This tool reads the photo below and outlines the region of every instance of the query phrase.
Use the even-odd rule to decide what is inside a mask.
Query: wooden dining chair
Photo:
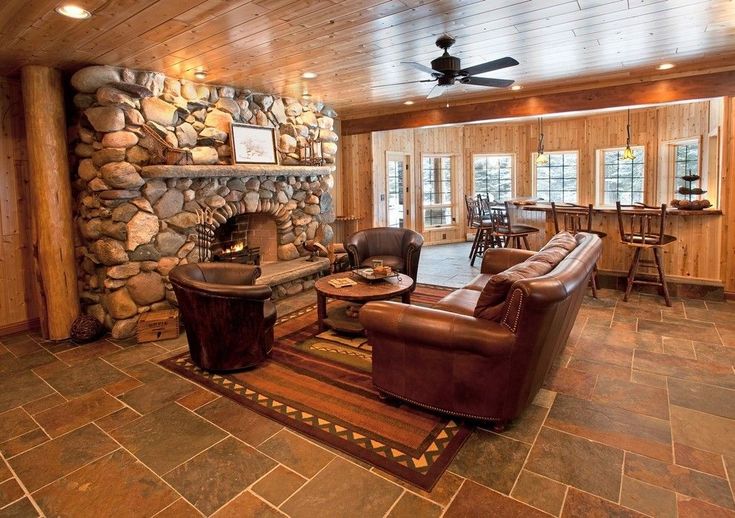
[[[474,197],[470,195],[465,195],[468,228],[475,230],[475,237],[473,241],[469,256],[471,266],[474,266],[475,259],[482,256],[491,242],[492,236],[492,222],[483,216],[479,201]]]
[[[551,207],[554,225],[555,233],[566,231],[575,234],[581,232],[597,234],[602,239],[608,235],[604,232],[598,231],[592,229],[593,213],[593,204],[586,205],[566,204],[558,207],[555,202],[551,202]],[[597,274],[598,270],[596,262],[590,280],[593,297],[597,299]]]
[[[490,208],[490,217],[493,227],[492,235],[502,241],[504,247],[523,248],[530,250],[530,246],[528,240],[528,235],[539,232],[538,228],[526,225],[518,224],[513,224],[510,208],[511,202],[507,201],[501,205],[492,205]]]
[[[662,204],[660,208],[651,208],[639,204],[622,206],[620,202],[616,202],[617,216],[621,243],[634,249],[634,253],[628,274],[626,290],[623,301],[627,301],[634,283],[660,286],[667,306],[672,306],[667,285],[663,260],[662,249],[676,241],[677,237],[665,234],[666,210],[666,204]],[[655,268],[657,272],[657,281],[636,279],[637,269],[641,266]],[[644,250],[651,250],[654,258],[653,264],[649,261],[640,260]]]

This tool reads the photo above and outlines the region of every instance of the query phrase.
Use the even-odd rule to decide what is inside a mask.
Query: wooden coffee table
[[[317,280],[314,287],[317,293],[317,309],[319,330],[324,332],[328,327],[337,331],[352,334],[362,333],[364,329],[357,318],[346,315],[344,309],[333,311],[331,315],[327,314],[326,308],[327,298],[348,301],[362,304],[370,301],[383,300],[401,296],[403,303],[410,304],[410,294],[414,284],[414,280],[405,274],[376,281],[368,281],[348,272],[342,272],[323,277]],[[347,277],[356,281],[356,285],[347,287],[337,288],[329,284],[329,280]]]

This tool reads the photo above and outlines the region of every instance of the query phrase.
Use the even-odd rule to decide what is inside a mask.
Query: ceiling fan
[[[444,50],[443,55],[431,61],[431,68],[416,62],[401,62],[404,64],[431,75],[432,79],[413,81],[397,84],[405,84],[438,81],[427,95],[427,99],[438,97],[453,86],[458,84],[502,88],[509,87],[515,80],[498,79],[494,78],[476,77],[476,75],[518,65],[518,61],[511,57],[505,57],[462,69],[460,63],[460,59],[449,54],[448,49],[457,41],[451,36],[445,33],[436,40],[436,46]]]

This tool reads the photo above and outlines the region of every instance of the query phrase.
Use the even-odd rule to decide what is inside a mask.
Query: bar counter
[[[721,209],[691,210],[667,209],[666,233],[677,238],[675,242],[664,248],[664,262],[668,280],[674,282],[718,287],[722,287],[721,242],[724,220]],[[603,253],[598,265],[601,272],[616,276],[625,275],[629,267],[632,254],[629,248],[620,243],[618,222],[615,208],[600,207],[593,209],[593,230],[607,234],[603,241]],[[515,208],[511,209],[513,222],[537,227],[540,231],[530,236],[531,248],[537,250],[554,234],[554,224],[550,204],[520,204],[516,203]],[[564,209],[564,205],[557,208]]]

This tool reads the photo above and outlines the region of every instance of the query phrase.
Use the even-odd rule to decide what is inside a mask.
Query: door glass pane
[[[404,224],[404,162],[401,160],[389,160],[388,163],[387,193],[388,199],[388,227],[403,228]]]
[[[422,162],[422,181],[424,225],[427,227],[449,225],[453,223],[452,202],[453,195],[452,190],[452,165],[450,156],[424,156]]]

